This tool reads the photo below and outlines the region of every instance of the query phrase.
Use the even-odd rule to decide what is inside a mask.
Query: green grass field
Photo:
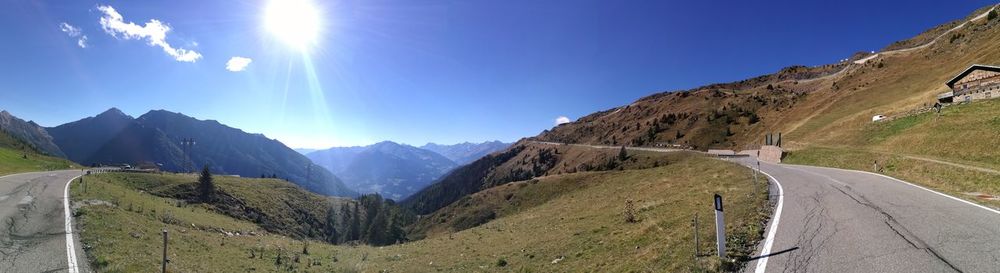
[[[20,148],[23,144],[17,140],[4,133],[0,133],[0,176],[16,173],[53,170],[75,168],[79,166],[69,161],[64,159],[41,155],[33,151]],[[27,158],[22,157],[27,154]]]
[[[719,193],[726,197],[730,248],[739,257],[744,257],[761,235],[764,222],[769,214],[763,190],[751,196],[750,170],[736,165],[698,156],[684,156],[668,165],[649,169],[568,174],[509,184],[486,191],[483,195],[512,193],[523,205],[503,207],[498,218],[483,225],[457,232],[437,233],[425,239],[386,247],[342,246],[313,242],[308,243],[308,254],[303,254],[305,242],[269,233],[253,223],[224,216],[203,205],[185,204],[174,199],[155,196],[148,191],[156,191],[154,180],[195,181],[193,176],[168,175],[137,178],[132,174],[86,176],[87,192],[83,192],[83,184],[73,183],[73,199],[86,205],[79,209],[82,240],[94,268],[103,272],[152,272],[160,268],[161,230],[169,230],[170,272],[436,272],[683,272],[711,268],[719,264],[718,260],[705,257],[695,263],[691,219],[696,212],[702,216],[701,234],[703,255],[712,250],[712,194]],[[220,178],[217,186],[235,195],[271,192],[278,184],[256,179]],[[639,222],[625,223],[622,214],[626,198],[634,200]],[[284,195],[274,194],[272,201],[283,202]]]

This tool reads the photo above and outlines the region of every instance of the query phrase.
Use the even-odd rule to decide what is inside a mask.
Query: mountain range
[[[419,148],[432,151],[444,156],[459,165],[465,165],[471,162],[479,159],[491,153],[505,149],[512,144],[499,141],[487,141],[489,142],[477,143],[466,142],[450,145],[444,145],[433,143],[427,143]]]
[[[290,181],[311,191],[328,195],[352,196],[356,193],[347,187],[335,175],[321,168],[315,168],[309,159],[276,140],[270,139],[260,134],[251,134],[222,124],[213,120],[200,120],[178,113],[161,110],[151,111],[137,118],[133,118],[113,108],[98,115],[47,129],[48,133],[53,135],[53,142],[65,146],[67,157],[76,162],[87,165],[100,164],[136,164],[146,162],[158,164],[161,169],[169,171],[193,171],[207,165],[214,173],[237,175],[247,177],[275,176]],[[194,144],[186,148],[182,143],[186,139],[193,139]]]
[[[329,170],[342,179],[350,187],[362,193],[378,193],[388,198],[400,200],[425,187],[458,165],[438,153],[389,141],[384,141],[372,145],[360,147],[337,147],[314,152],[307,155],[315,163]]]
[[[314,152],[319,151],[320,149],[302,148],[293,148],[294,151],[299,152],[299,153],[305,155]]]
[[[106,165],[151,163],[166,171],[189,172],[207,165],[215,173],[254,177],[262,176],[283,178],[312,191],[323,194],[348,196],[363,193],[378,193],[391,199],[402,200],[433,183],[453,169],[505,148],[511,144],[495,141],[446,145],[428,143],[420,148],[388,141],[362,147],[339,147],[311,152],[307,149],[293,150],[281,143],[258,134],[250,134],[212,120],[200,120],[178,113],[155,109],[135,119],[114,107],[97,115],[49,128],[19,118],[5,111],[0,112],[0,129],[44,154],[66,158],[84,165]],[[184,146],[183,141],[194,140],[194,145]]]
[[[406,198],[436,181],[456,167],[463,165],[510,146],[509,144],[498,141],[475,143],[466,142],[452,145],[441,145],[432,143],[419,147],[386,141],[367,146],[338,147],[312,152],[306,155],[314,162],[332,172],[343,180],[349,186],[362,193],[378,193],[388,198],[399,200]]]

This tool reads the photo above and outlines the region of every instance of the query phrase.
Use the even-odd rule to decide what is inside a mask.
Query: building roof
[[[996,72],[1000,72],[1000,67],[996,66],[984,65],[978,64],[974,64],[947,82],[946,85],[952,88],[954,84],[967,75],[972,72],[976,70],[984,70]]]

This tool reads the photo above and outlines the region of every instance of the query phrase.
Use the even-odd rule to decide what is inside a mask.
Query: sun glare
[[[304,50],[316,44],[319,35],[321,22],[318,8],[309,0],[271,0],[265,10],[265,25],[268,31],[280,40],[288,45],[300,50]]]

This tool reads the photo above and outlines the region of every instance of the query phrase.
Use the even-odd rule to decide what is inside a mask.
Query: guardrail
[[[111,173],[153,173],[158,172],[157,170],[141,169],[130,169],[110,167],[102,167],[98,168],[86,169],[87,174]]]

